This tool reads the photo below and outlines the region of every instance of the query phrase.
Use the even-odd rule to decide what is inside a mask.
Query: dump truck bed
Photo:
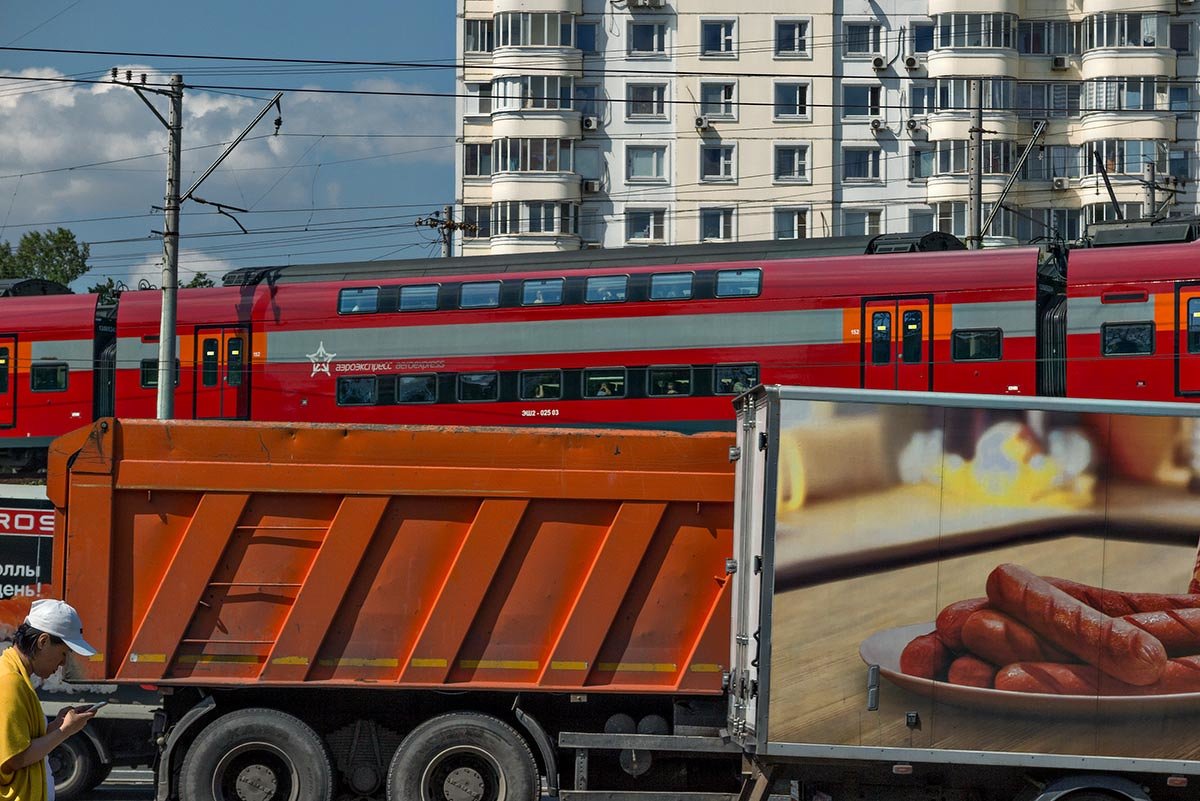
[[[123,683],[218,685],[341,685],[420,688],[719,693],[728,658],[730,610],[726,558],[731,554],[733,476],[727,453],[733,437],[634,431],[397,428],[105,419],[55,442],[47,491],[57,510],[55,571],[65,598],[83,612],[87,637],[101,652],[81,665],[82,678]]]

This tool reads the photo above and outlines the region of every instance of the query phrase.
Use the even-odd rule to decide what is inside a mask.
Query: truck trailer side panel
[[[462,430],[101,420],[88,430],[60,440],[51,457],[50,496],[63,519],[56,534],[66,600],[87,612],[88,635],[102,652],[80,666],[84,678],[116,682],[215,686],[276,685],[645,692],[719,694],[728,659],[729,586],[725,563],[732,540],[732,468],[728,461],[729,437],[636,432]]]

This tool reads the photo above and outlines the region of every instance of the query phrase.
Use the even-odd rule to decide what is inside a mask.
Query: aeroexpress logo
[[[305,355],[310,359],[312,366],[312,371],[310,377],[314,377],[321,372],[330,377],[330,362],[338,354],[325,351],[323,341],[320,341],[318,349],[314,352]]]

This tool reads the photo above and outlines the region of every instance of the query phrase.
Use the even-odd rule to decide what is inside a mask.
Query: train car
[[[105,326],[97,322],[97,295],[40,294],[32,295],[21,294],[0,298],[0,467],[21,468],[40,459],[52,438],[91,420],[97,413],[97,373],[93,368],[99,348],[105,345]]]

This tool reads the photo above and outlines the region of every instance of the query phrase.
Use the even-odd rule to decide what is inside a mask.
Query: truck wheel
[[[404,739],[392,760],[388,773],[387,798],[393,801],[537,801],[540,788],[536,763],[528,745],[512,727],[496,718],[478,713],[447,713],[421,724]]]
[[[180,777],[180,797],[195,801],[330,801],[333,797],[333,771],[328,753],[318,734],[310,727],[294,716],[273,709],[245,709],[222,716],[203,729],[189,748],[183,761]]]
[[[49,763],[54,776],[56,798],[62,801],[71,801],[88,792],[100,782],[94,780],[101,763],[94,749],[85,736],[71,736],[49,754]]]

